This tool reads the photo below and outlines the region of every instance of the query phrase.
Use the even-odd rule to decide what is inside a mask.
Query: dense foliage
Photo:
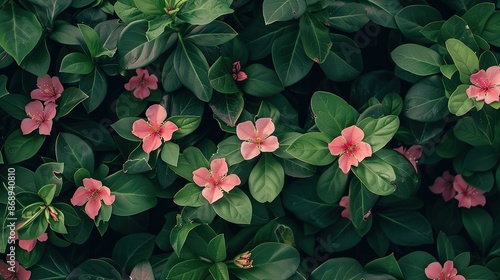
[[[500,279],[500,111],[500,2],[473,0],[343,0],[0,0],[0,179],[0,208],[3,224],[0,234],[0,252],[7,256],[0,263],[0,275],[8,279],[228,279]]]

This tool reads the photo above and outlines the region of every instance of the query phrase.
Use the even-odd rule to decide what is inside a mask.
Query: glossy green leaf
[[[456,137],[460,140],[473,146],[492,145],[493,141],[492,136],[488,133],[481,129],[472,117],[462,117],[453,128],[454,133]]]
[[[104,49],[101,43],[99,36],[96,31],[92,28],[84,24],[78,24],[78,27],[83,36],[86,45],[92,58],[98,57],[100,53],[101,53],[105,50]]]
[[[3,96],[0,100],[0,108],[6,112],[15,119],[22,120],[28,116],[25,111],[25,107],[28,103],[32,102],[29,97],[19,94],[11,94],[7,93],[7,94]]]
[[[68,279],[66,278],[72,270],[72,265],[55,249],[48,246],[41,260],[34,267],[30,268],[31,274],[31,279]]]
[[[330,259],[323,263],[312,272],[309,279],[313,280],[330,279],[339,279],[350,280],[359,279],[363,277],[364,272],[363,268],[359,262],[355,259],[349,258],[339,257],[341,258],[334,258]]]
[[[330,154],[330,151],[327,145],[333,140],[322,133],[318,132],[310,132],[300,136],[287,148],[286,152],[295,157],[295,158],[310,164],[322,166],[327,165],[333,162],[337,158]]]
[[[342,130],[354,124],[358,116],[358,112],[342,98],[332,93],[321,91],[319,91],[314,93],[311,99],[311,109],[315,116],[315,122],[319,130],[332,139],[328,140],[329,143],[334,138],[340,135]]]
[[[242,69],[247,74],[248,78],[242,82],[242,87],[244,92],[254,96],[261,97],[267,97],[275,95],[283,91],[284,89],[278,76],[276,72],[272,70],[261,64],[252,64]]]
[[[496,164],[498,160],[495,149],[491,146],[476,146],[478,147],[473,147],[469,150],[465,156],[464,161],[463,168],[474,171],[487,171],[493,168]]]
[[[79,104],[83,101],[88,98],[88,95],[78,88],[74,87],[68,87],[62,92],[61,97],[58,102],[57,112],[55,118],[57,120],[62,117],[68,114]]]
[[[395,257],[394,258],[394,253],[393,253],[385,257],[373,260],[366,264],[364,268],[368,271],[372,273],[384,273],[392,276],[398,279],[403,279],[404,277],[400,267]]]
[[[378,198],[378,196],[374,194],[364,187],[359,180],[351,180],[349,187],[349,202],[348,204],[351,220],[358,233],[362,235],[366,234],[370,230],[372,223],[373,218],[371,214],[371,209],[375,204]]]
[[[216,20],[204,25],[197,26],[192,29],[190,33],[184,38],[185,40],[200,46],[208,46],[208,47],[221,45],[227,42],[236,37],[238,33],[229,25],[227,23],[220,21]]]
[[[423,251],[414,251],[400,258],[398,262],[405,278],[410,280],[425,279],[425,274],[424,269],[431,263],[437,261],[434,257],[428,253]]]
[[[202,197],[201,193],[202,189],[203,188],[193,183],[188,183],[182,188],[174,195],[174,201],[177,205],[182,206],[199,207],[206,203],[206,199]]]
[[[262,59],[271,53],[273,42],[282,35],[296,28],[296,25],[286,22],[276,22],[270,25],[266,25],[261,14],[252,20],[246,28],[239,33],[239,35],[245,43],[248,49],[249,55],[249,59],[253,60]]]
[[[244,103],[243,94],[239,93],[233,94],[220,94],[218,93],[213,95],[212,99],[210,100],[209,105],[215,115],[227,125],[231,127],[235,126],[238,119],[243,111]]]
[[[494,13],[489,16],[483,30],[482,31],[480,36],[486,40],[486,41],[495,46],[500,46],[500,41],[497,35],[496,31],[500,26],[500,11],[495,11]]]
[[[440,262],[443,263],[447,261],[448,260],[453,260],[455,257],[455,252],[452,244],[447,236],[444,232],[439,232],[437,239],[437,249]]]
[[[233,62],[231,58],[227,57],[223,57],[221,56],[214,62],[208,71],[208,77],[210,80],[210,84],[213,89],[221,93],[230,94],[239,92],[238,86],[232,76],[232,64]]]
[[[64,162],[64,169],[63,174],[67,179],[73,178],[73,174],[80,168],[84,168],[88,170],[92,173],[94,169],[94,155],[92,150],[87,143],[77,136],[69,133],[59,133],[56,139],[55,147],[56,151],[56,158],[58,162]]]
[[[373,193],[382,196],[390,195],[395,191],[395,187],[393,184],[393,182],[396,178],[395,172],[391,166],[374,155],[372,157],[366,158],[359,163],[358,167],[350,167],[356,177],[360,180],[365,187]]]
[[[214,279],[228,280],[230,279],[229,277],[228,268],[226,264],[222,262],[217,262],[211,266],[209,270],[211,275]]]
[[[470,85],[459,85],[451,95],[448,101],[448,109],[451,113],[456,115],[457,116],[462,116],[471,110],[475,105],[475,104],[474,100],[468,97],[466,93],[466,91],[469,86]]]
[[[331,80],[337,82],[343,82],[351,80],[358,76],[361,72],[363,68],[363,63],[361,53],[361,51],[356,43],[348,37],[343,35],[330,33],[330,38],[333,44],[329,52],[324,61],[320,66],[326,76]]]
[[[7,136],[3,148],[5,155],[6,162],[10,164],[14,164],[28,159],[33,157],[39,150],[42,146],[44,142],[46,137],[44,135],[40,135],[35,131],[28,135],[23,135],[21,130],[17,129]]]
[[[465,28],[468,24],[464,19],[457,15],[453,15],[446,20],[442,25],[439,31],[437,38],[437,42],[442,46],[448,48],[446,45],[446,41],[451,38],[459,40],[466,45],[466,46],[474,51],[478,51],[479,47],[473,34],[470,28]]]
[[[21,64],[25,57],[34,49],[42,35],[42,28],[38,20],[34,14],[20,7],[15,2],[11,1],[9,3],[4,5],[0,10],[0,46],[10,55],[16,60],[17,64]]]
[[[115,200],[112,206],[113,214],[120,216],[128,216],[140,213],[149,209],[155,206],[157,202],[153,183],[147,178],[138,174],[131,175],[125,174],[120,171],[109,176],[103,180],[103,185],[107,186],[115,196]]]
[[[298,18],[306,11],[307,4],[305,0],[264,0],[263,5],[263,12],[265,23],[268,25],[274,22],[279,21],[286,21]]]
[[[410,43],[399,46],[391,52],[391,57],[396,64],[398,66],[404,70],[419,76],[425,76],[441,72],[439,66],[445,64],[440,54],[433,50],[429,48],[419,45]]]
[[[342,31],[347,32],[354,32],[358,31],[362,27],[370,21],[366,14],[363,5],[359,3],[332,2],[327,8],[329,15],[328,23],[333,27]]]
[[[208,24],[223,15],[229,14],[234,11],[229,7],[229,2],[222,0],[192,0],[184,4],[176,16],[183,21],[188,23],[192,25],[204,25]]]
[[[466,279],[475,280],[493,280],[497,279],[496,275],[490,270],[487,268],[483,266],[479,265],[473,265],[466,268],[460,270],[459,275],[463,275]]]
[[[252,170],[248,182],[250,193],[254,199],[261,203],[272,202],[279,194],[283,188],[284,184],[284,170],[280,163],[276,160],[272,154],[268,153],[262,153],[259,160]]]
[[[395,21],[397,25],[399,30],[409,39],[414,42],[424,44],[432,42],[424,36],[420,31],[423,28],[428,24],[434,22],[438,21],[442,19],[441,13],[435,8],[431,6],[427,5],[410,5],[401,9],[395,16]]]
[[[416,246],[433,243],[433,235],[431,226],[424,216],[419,213],[410,211],[405,211],[394,210],[378,214],[381,219],[380,224],[384,232],[391,241],[395,244],[403,246]]]
[[[226,258],[226,245],[225,241],[224,234],[219,234],[211,240],[208,244],[207,249],[208,253],[210,256],[212,261],[216,263],[224,261]]]
[[[401,10],[402,6],[399,1],[393,0],[388,1],[378,0],[367,0],[365,6],[366,13],[369,19],[375,23],[382,26],[390,28],[397,29],[397,26],[394,18],[397,13]]]
[[[210,275],[209,270],[211,263],[200,260],[193,259],[189,260],[184,260],[178,263],[171,268],[166,279],[171,280],[198,279],[204,279]]]
[[[360,129],[362,129],[365,135],[363,142],[370,144],[373,154],[382,148],[390,141],[397,131],[399,127],[400,122],[398,117],[393,115],[389,115],[378,119],[375,119],[368,117],[360,121],[357,125]]]
[[[182,153],[179,157],[177,166],[169,166],[175,173],[189,181],[193,182],[193,176],[192,172],[197,169],[201,167],[209,168],[209,163],[205,157],[199,149],[194,147],[187,147]]]
[[[117,241],[112,253],[113,259],[125,269],[128,271],[132,270],[132,268],[143,261],[147,261],[151,256],[153,252],[155,243],[155,236],[151,234],[147,233],[134,233],[126,236]]]
[[[95,67],[92,61],[89,57],[82,53],[78,52],[74,52],[66,55],[63,59],[61,63],[60,72],[74,74],[89,74],[93,71]]]
[[[299,24],[300,32],[299,38],[300,37],[306,54],[310,59],[320,64],[324,62],[330,53],[330,48],[332,47],[332,43],[330,39],[329,30],[322,21],[322,17],[321,13],[313,14],[314,13],[305,12],[300,18]]]
[[[136,7],[142,12],[146,14],[153,15],[161,15],[166,13],[165,9],[166,3],[165,1],[161,0],[135,0],[133,1]]]
[[[451,38],[446,41],[446,48],[453,60],[460,73],[460,80],[464,83],[469,83],[470,75],[476,72],[479,68],[479,60],[477,56],[473,50],[472,50],[460,40]]]
[[[237,224],[249,224],[251,220],[252,216],[252,206],[250,200],[247,195],[236,186],[236,187],[229,192],[224,194],[222,198],[216,201],[212,204],[214,211],[223,219],[229,222]]]
[[[349,177],[348,174],[344,174],[338,165],[338,161],[334,161],[332,165],[327,168],[320,176],[317,183],[316,188],[318,196],[326,203],[333,203],[338,202],[345,193]]]
[[[447,99],[444,93],[444,89],[441,80],[438,76],[431,76],[420,80],[409,89],[405,99],[405,116],[411,119],[422,122],[432,122],[441,120],[448,114],[447,105]]]
[[[106,76],[104,72],[98,68],[95,68],[91,73],[82,77],[79,84],[80,89],[86,93],[89,97],[82,102],[87,112],[91,112],[95,110],[103,102],[106,95],[108,86]]]
[[[180,39],[175,51],[174,62],[174,67],[177,74],[183,85],[190,90],[201,100],[207,102],[212,98],[212,88],[210,85],[210,80],[208,76],[209,67],[206,59],[202,52],[191,42]]]
[[[118,134],[118,135],[127,140],[138,142],[142,140],[136,136],[132,133],[132,126],[134,122],[140,119],[141,118],[133,117],[125,117],[127,118],[122,118],[115,122],[115,123],[111,124],[111,126]]]
[[[475,207],[476,208],[465,209],[461,211],[463,224],[468,234],[473,241],[482,251],[486,251],[489,247],[492,241],[493,229],[493,222],[492,218],[488,212],[483,209]]]

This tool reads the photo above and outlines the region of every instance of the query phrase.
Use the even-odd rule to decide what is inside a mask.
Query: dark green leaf
[[[77,105],[89,97],[83,91],[78,88],[74,87],[69,87],[62,92],[61,97],[58,102],[57,112],[55,118],[57,120],[71,112]]]
[[[59,71],[64,73],[77,74],[89,74],[93,71],[95,67],[91,59],[86,55],[82,53],[78,52],[74,52],[66,55],[63,59]]]
[[[236,37],[237,33],[231,26],[226,23],[221,21],[216,20],[204,25],[196,26],[184,39],[193,43],[197,45],[210,47],[213,46],[217,46],[225,43]]]
[[[354,124],[359,114],[355,109],[344,100],[337,95],[322,91],[319,91],[314,93],[311,99],[311,109],[315,117],[315,122],[319,130],[325,134],[325,138],[327,137],[332,138],[327,142],[330,142],[334,138],[340,135],[342,130]]]
[[[248,183],[250,192],[254,199],[261,203],[272,202],[280,193],[284,185],[284,170],[280,163],[276,160],[272,154],[268,153],[263,153],[260,159],[251,171]]]
[[[79,84],[80,89],[86,93],[89,97],[82,102],[87,112],[91,112],[95,110],[104,100],[106,96],[108,87],[106,76],[104,72],[98,68],[95,68],[91,73],[82,77]]]
[[[252,206],[250,200],[246,194],[237,187],[236,187],[228,193],[224,193],[223,197],[212,204],[214,211],[223,219],[229,222],[237,224],[250,224],[251,219],[252,215]]]
[[[381,217],[380,224],[384,232],[391,241],[395,244],[403,246],[417,246],[425,244],[429,244],[433,242],[433,238],[432,229],[429,223],[424,216],[416,212],[392,210],[392,211],[377,214]]]
[[[307,4],[305,0],[264,0],[263,5],[263,12],[264,18],[266,25],[270,24],[277,21],[286,21],[298,18],[306,11]]]
[[[56,158],[58,162],[64,163],[64,168],[63,175],[68,179],[72,179],[74,172],[80,168],[84,168],[88,170],[93,174],[94,168],[94,155],[92,150],[87,143],[77,136],[69,133],[61,133],[57,136],[55,145],[56,153]]]
[[[329,260],[328,260],[312,271],[311,275],[309,279],[312,280],[335,279],[352,280],[361,279],[364,273],[363,267],[355,259],[347,258],[334,258]]]
[[[209,105],[215,115],[220,119],[225,122],[225,124],[231,127],[234,127],[243,110],[244,105],[244,101],[243,96],[241,93],[226,95],[228,94],[215,94],[210,101]]]
[[[184,4],[176,16],[183,21],[188,23],[192,25],[203,25],[208,24],[213,21],[217,18],[223,15],[232,13],[234,11],[229,8],[229,2],[222,0],[192,0]]]
[[[325,61],[327,57],[330,53],[330,48],[332,47],[332,43],[330,39],[329,30],[322,21],[322,16],[320,12],[313,14],[308,12],[301,15],[299,23],[300,33],[299,37],[300,37],[306,54],[309,58],[316,62],[321,64]]]
[[[272,70],[261,64],[252,64],[243,69],[248,77],[243,83],[243,88],[244,92],[254,96],[261,97],[267,97],[272,96],[279,93],[283,91],[284,89],[278,76],[276,72]]]
[[[337,158],[330,154],[330,151],[327,144],[333,140],[321,132],[309,132],[298,137],[286,150],[287,153],[300,160],[313,165],[317,165],[322,166],[327,165],[333,162]]]
[[[7,163],[12,164],[20,162],[28,159],[34,156],[39,150],[43,144],[46,136],[40,135],[36,131],[28,135],[23,135],[21,130],[17,129],[9,135],[6,139],[3,147]]]
[[[117,241],[112,253],[113,259],[119,263],[125,270],[129,271],[135,266],[143,261],[147,261],[151,256],[153,252],[155,243],[155,236],[151,234],[147,233],[134,233],[126,236]]]

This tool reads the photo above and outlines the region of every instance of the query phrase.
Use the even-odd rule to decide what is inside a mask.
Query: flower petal
[[[269,137],[261,141],[261,151],[264,152],[273,152],[279,148],[279,144],[278,139],[276,136],[269,136]]]
[[[487,69],[485,75],[488,80],[490,85],[500,85],[500,66],[494,65],[496,66],[492,66]]]
[[[424,271],[427,278],[432,279],[441,279],[442,275],[442,269],[443,269],[440,263],[438,262],[435,262],[431,263],[426,267]]]
[[[216,180],[219,180],[225,176],[227,175],[228,169],[227,162],[226,164],[225,158],[218,158],[213,160],[212,160],[210,164],[210,168],[213,175]]]
[[[477,205],[485,206],[486,202],[486,200],[485,196],[481,193],[474,194],[474,193],[469,196],[470,198],[471,206],[479,206]]]
[[[27,251],[27,252],[31,252],[35,246],[37,242],[37,239],[32,239],[30,240],[19,240],[19,247]]]
[[[132,91],[133,90],[139,86],[141,81],[137,76],[132,76],[134,77],[131,77],[128,83],[124,84],[124,88],[128,91]]]
[[[342,170],[344,174],[347,174],[349,171],[351,166],[358,166],[358,162],[357,159],[352,156],[351,156],[346,153],[344,153],[339,157],[338,161],[340,169]]]
[[[335,156],[339,155],[345,152],[345,140],[343,136],[339,136],[335,138],[328,144],[328,147],[330,151],[331,154]]]
[[[364,142],[359,142],[354,148],[353,152],[358,162],[360,162],[366,158],[367,157],[371,157],[372,155],[372,151],[371,147],[368,143]]]
[[[218,200],[218,199],[222,198],[223,194],[221,190],[218,187],[214,186],[213,187],[205,188],[202,191],[202,196],[211,204]]]
[[[141,100],[145,99],[145,98],[149,97],[150,93],[150,91],[146,86],[142,85],[140,85],[133,91],[133,95],[137,98]]]
[[[23,267],[16,261],[16,265],[17,271],[16,270],[17,278],[19,280],[29,280],[31,277],[31,272],[27,270]]]
[[[98,193],[98,194],[103,201],[105,205],[111,205],[115,200],[115,195],[111,195],[110,190],[108,187],[104,186],[102,187],[101,187]]]
[[[143,142],[142,147],[145,153],[149,154],[150,152],[155,150],[159,148],[161,146],[162,142],[160,138],[157,134],[151,134],[150,136],[143,139]]]
[[[455,198],[459,202],[458,207],[462,207],[469,208],[471,207],[471,201],[469,197],[464,193],[460,193],[456,195]]]
[[[466,93],[469,98],[477,98],[481,93],[482,95],[483,90],[477,86],[471,85],[466,89]]]
[[[171,140],[173,133],[179,129],[176,124],[170,121],[166,121],[161,127],[160,130],[160,134],[164,141],[168,141]]]
[[[40,89],[38,88],[31,91],[30,96],[32,99],[45,101],[51,97],[46,93]]]
[[[364,132],[358,127],[354,125],[351,126],[346,128],[342,130],[341,135],[345,138],[346,142],[349,146],[355,144],[356,144],[362,141],[364,137]]]
[[[102,182],[98,180],[91,178],[84,178],[83,181],[83,186],[88,190],[91,192],[98,191],[102,186]]]
[[[162,122],[166,119],[167,115],[167,113],[164,107],[158,104],[154,104],[149,107],[146,111],[146,115],[149,121],[153,124],[159,127]]]
[[[98,214],[98,213],[101,207],[101,204],[100,199],[94,198],[88,201],[85,207],[85,211],[89,217],[90,217],[93,221]]]
[[[73,196],[70,200],[73,206],[81,206],[86,203],[88,199],[91,195],[91,192],[85,188],[83,187],[78,187]]]
[[[240,179],[236,174],[229,174],[231,175],[227,175],[224,179],[219,185],[225,192],[229,192],[231,190],[236,186],[241,184],[241,180]]]
[[[38,100],[36,100],[29,103],[25,106],[25,111],[27,114],[28,115],[38,115],[42,116],[43,114],[43,108],[44,110],[43,104]]]
[[[57,104],[53,103],[49,103],[45,106],[44,111],[44,119],[47,120],[51,120],[55,117],[56,113],[56,110]]]
[[[64,88],[60,81],[60,79],[56,76],[55,76],[51,78],[53,87],[57,97],[56,96],[56,100],[61,94],[64,90]]]
[[[468,185],[463,178],[462,175],[458,174],[460,175],[455,176],[453,183],[453,188],[459,193],[466,192]]]
[[[38,241],[40,242],[44,242],[48,240],[48,235],[46,232],[44,233],[37,238]]]
[[[194,183],[201,187],[204,187],[210,184],[209,180],[207,179],[211,177],[210,173],[208,169],[204,167],[201,167],[194,171],[193,172],[193,179]]]
[[[42,135],[50,135],[51,129],[52,129],[53,121],[51,120],[46,120],[42,122],[39,127],[39,134]]]
[[[158,87],[157,82],[158,84],[158,77],[157,79],[156,75],[152,74],[146,79],[145,80],[145,86],[146,86],[151,89],[156,90]]]
[[[244,121],[246,122],[239,123],[236,128],[236,133],[238,138],[243,141],[247,140],[251,140],[255,141],[256,135],[255,127],[253,123],[250,121]]]
[[[136,136],[141,139],[143,139],[150,136],[152,132],[152,129],[150,124],[144,120],[142,119],[138,119],[140,120],[135,121],[132,126],[132,134]]]
[[[271,118],[259,118],[255,123],[256,130],[258,131],[259,135],[264,136],[261,138],[264,138],[270,135],[274,132],[275,128],[275,126]]]
[[[486,95],[484,99],[486,104],[491,104],[491,103],[500,101],[500,89],[497,87],[493,88],[491,88],[486,91],[485,93]]]
[[[21,123],[20,127],[23,134],[24,135],[30,134],[32,132],[37,129],[40,125],[38,122],[30,118],[26,118],[22,120]]]
[[[242,142],[240,150],[242,155],[245,160],[249,160],[259,155],[260,154],[260,150],[258,148],[257,144],[253,142],[249,142],[243,141],[245,142]]]
[[[485,70],[482,70],[482,69],[477,72],[471,75],[470,78],[470,82],[475,85],[479,87],[489,87],[489,85],[487,83],[487,78]]]

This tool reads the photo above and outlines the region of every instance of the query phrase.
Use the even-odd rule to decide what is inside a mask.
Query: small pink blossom
[[[57,105],[54,103],[49,103],[45,106],[38,100],[28,103],[25,107],[25,111],[28,117],[22,120],[21,125],[21,130],[24,136],[25,135],[29,134],[38,128],[40,135],[49,135],[52,128],[53,123],[53,119],[56,114],[56,109]]]
[[[418,170],[416,165],[418,161],[418,160],[422,155],[423,147],[419,145],[414,145],[407,149],[402,146],[398,148],[393,149],[398,152],[407,158],[410,162],[418,174]]]
[[[341,216],[350,220],[351,218],[349,208],[349,198],[348,196],[344,196],[340,199],[339,204],[339,206],[344,207],[344,208],[341,213]]]
[[[276,136],[269,136],[274,132],[275,128],[274,124],[271,118],[261,118],[256,121],[255,125],[250,121],[248,121],[238,124],[236,128],[236,134],[239,139],[244,141],[241,145],[241,153],[244,159],[248,160],[253,158],[260,154],[260,152],[273,152],[280,147]]]
[[[439,262],[435,262],[431,263],[426,267],[424,271],[426,276],[428,279],[437,280],[465,280],[465,276],[457,275],[458,271],[457,270],[454,266],[453,261],[449,260],[444,263],[443,267]]]
[[[132,128],[132,134],[143,140],[142,149],[143,147],[144,152],[148,154],[152,151],[158,149],[161,145],[162,141],[167,141],[171,140],[173,133],[178,130],[177,125],[170,121],[164,121],[167,117],[167,113],[164,107],[160,105],[156,104],[151,106],[146,110],[146,114],[148,121],[141,119],[134,122]]]
[[[30,94],[32,99],[44,101],[44,105],[47,105],[49,103],[54,103],[61,95],[64,90],[64,88],[61,83],[57,75],[51,78],[48,74],[43,77],[37,77],[37,87],[39,88],[33,90]]]
[[[155,90],[158,88],[158,78],[154,74],[150,75],[147,69],[142,69],[138,68],[136,71],[137,75],[130,78],[129,82],[124,85],[125,89],[129,91],[133,91],[133,95],[137,98],[143,100],[141,99],[147,98],[150,94],[150,89]]]
[[[500,99],[500,66],[490,66],[486,71],[482,70],[482,69],[475,73],[470,76],[470,80],[472,84],[466,91],[467,96],[470,98],[475,98],[477,101],[484,100],[486,104],[499,101]]]
[[[11,265],[9,258],[8,260],[7,258],[7,263],[2,260],[0,260],[0,275],[6,280],[29,280],[31,276],[31,272],[22,267],[17,260],[13,260]]]
[[[369,157],[372,155],[372,151],[371,146],[367,143],[362,141],[364,137],[364,132],[358,127],[353,125],[342,130],[341,135],[333,139],[328,145],[331,154],[335,156],[340,155],[339,161],[339,167],[346,175],[349,171],[351,166],[358,166],[358,163],[367,157]]]
[[[459,202],[459,207],[463,207],[468,208],[479,205],[484,206],[486,202],[485,196],[484,195],[484,191],[476,188],[467,184],[461,175],[456,175],[453,184],[453,188],[457,191],[457,195],[455,197]]]
[[[193,172],[193,180],[198,186],[203,187],[202,194],[205,199],[211,204],[223,197],[223,191],[228,192],[234,188],[237,185],[241,184],[240,178],[235,174],[227,175],[228,169],[227,163],[224,158],[219,158],[211,161],[210,166],[210,170],[204,167],[202,167],[194,171]]]
[[[37,238],[29,240],[19,240],[19,247],[27,251],[27,252],[31,252],[36,245],[37,241],[41,242],[45,242],[48,238],[48,234],[46,233],[44,233]],[[16,229],[20,227],[24,222],[23,222],[16,225]],[[15,239],[18,239],[17,230],[15,234]]]
[[[247,79],[247,76],[245,72],[241,71],[241,68],[240,61],[237,61],[232,64],[232,76],[235,81],[243,81]]]
[[[455,177],[448,172],[450,171],[444,171],[442,176],[441,177],[437,177],[434,182],[433,185],[429,186],[430,191],[434,193],[435,194],[442,194],[444,200],[447,201],[451,200],[455,196],[456,192],[454,188],[453,189],[453,184]]]
[[[84,178],[83,181],[83,186],[80,186],[76,191],[70,201],[75,206],[83,206],[86,202],[85,211],[90,218],[94,220],[98,213],[101,207],[101,200],[107,205],[111,205],[115,200],[115,195],[111,195],[109,187],[103,186],[101,181],[95,179],[89,178]]]

